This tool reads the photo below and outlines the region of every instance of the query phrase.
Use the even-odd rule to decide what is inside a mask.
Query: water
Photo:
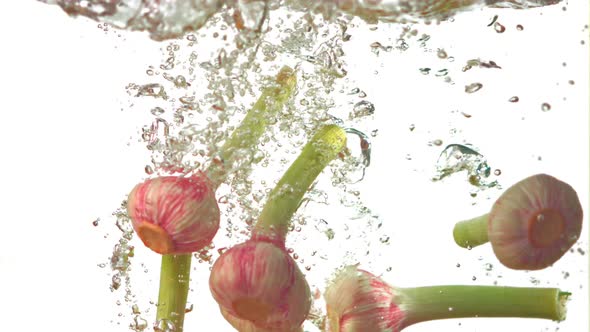
[[[261,11],[261,2],[254,1],[251,7],[241,7],[239,17],[232,13],[233,3],[198,24],[186,25],[192,31],[185,35],[171,28],[150,27],[142,20],[112,24],[123,28],[148,31],[154,39],[161,40],[183,35],[182,39],[162,43],[162,57],[159,63],[146,64],[145,77],[127,86],[132,111],[144,114],[147,119],[142,123],[136,136],[149,152],[145,173],[151,175],[174,173],[183,174],[204,168],[213,163],[220,146],[259,94],[260,89],[269,83],[278,65],[287,63],[297,68],[300,81],[297,94],[273,121],[274,126],[261,140],[258,155],[243,151],[243,157],[236,165],[243,173],[233,175],[219,190],[218,199],[222,209],[222,228],[213,245],[194,255],[200,269],[205,270],[227,247],[246,239],[269,190],[309,136],[322,123],[336,123],[349,128],[349,146],[312,187],[293,221],[289,242],[297,250],[292,255],[302,262],[301,269],[306,271],[313,287],[323,290],[323,271],[343,262],[370,264],[375,257],[387,256],[399,243],[397,233],[383,230],[386,224],[415,223],[418,219],[384,220],[363,197],[366,192],[359,189],[365,180],[365,173],[371,177],[371,152],[374,147],[372,139],[391,129],[383,126],[378,134],[373,123],[383,112],[405,112],[376,101],[372,91],[355,80],[354,72],[359,69],[347,64],[350,45],[364,26],[359,20],[341,16],[328,2],[313,8],[315,13],[323,14],[328,20],[312,13],[291,13],[291,20],[282,19],[272,2]],[[435,34],[424,34],[421,27],[404,28],[398,39],[371,39],[366,41],[367,52],[384,62],[399,59],[391,57],[419,49],[439,62],[424,70],[431,78],[460,74],[460,67],[450,65],[457,56],[456,66],[466,62],[469,68],[501,68],[495,62],[462,57],[437,39]],[[496,165],[484,157],[484,152],[466,144],[448,144],[454,140],[444,137],[430,141],[432,151],[440,152],[434,182],[457,174],[476,189],[495,187],[490,165]],[[141,266],[145,258],[133,257],[132,233],[128,232],[125,216],[117,213],[113,223],[120,231],[120,238],[112,252],[112,271],[108,285],[114,292],[129,291],[140,282],[130,276],[128,268]],[[154,306],[141,302],[141,309],[152,307],[152,312],[137,313],[133,307],[124,323],[137,332],[153,326]],[[315,326],[322,326],[325,311],[319,294],[309,319]],[[408,133],[426,131],[433,127],[423,122],[405,122],[403,131]],[[483,83],[470,84],[468,97],[477,98]],[[392,162],[392,173],[406,171],[404,164]],[[370,23],[376,19],[367,11],[358,15]],[[144,270],[155,277],[158,269],[156,265]],[[171,329],[160,321],[155,330]],[[395,21],[392,13],[378,20]],[[335,253],[328,248],[341,245],[342,251]],[[395,18],[402,22],[410,20],[409,16]],[[398,201],[392,200],[391,209],[397,209]],[[320,213],[328,208],[335,211],[327,215]],[[420,160],[412,150],[410,159]],[[93,14],[99,21],[107,16]],[[406,142],[390,142],[392,147]],[[80,15],[89,16],[87,11],[79,11]],[[477,74],[480,70],[474,69],[468,74]],[[198,299],[201,293],[188,295]],[[468,281],[474,272],[468,270]],[[419,65],[412,69],[419,74]],[[70,6],[70,11],[81,10]],[[471,115],[462,113],[467,120]]]
[[[74,16],[85,16],[94,20],[108,24],[120,29],[144,31],[149,32],[151,38],[158,40],[174,39],[182,36],[188,32],[200,30],[215,15],[222,12],[226,15],[226,20],[239,30],[247,30],[260,33],[266,20],[279,5],[279,0],[246,1],[242,0],[178,0],[174,1],[140,0],[38,0],[44,3],[58,5],[68,14]],[[331,21],[344,13],[358,17],[370,23],[381,21],[386,22],[409,23],[421,21],[441,21],[450,18],[458,12],[471,10],[475,8],[487,6],[501,8],[525,9],[556,4],[560,0],[511,0],[489,1],[478,0],[464,1],[448,0],[372,1],[354,0],[345,2],[332,0],[286,0],[281,5],[297,10],[318,13]],[[495,30],[502,33],[505,29],[501,25],[495,25]]]
[[[484,156],[472,148],[461,144],[450,144],[441,152],[436,164],[436,170],[437,174],[433,177],[432,181],[439,181],[456,173],[466,171],[467,175],[467,179],[470,184],[480,189],[495,187],[499,183],[495,180],[489,179],[491,174],[491,168]]]

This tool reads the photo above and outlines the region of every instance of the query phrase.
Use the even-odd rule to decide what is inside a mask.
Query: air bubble
[[[483,84],[479,83],[471,83],[473,84],[466,85],[465,88],[465,92],[468,93],[474,93],[480,90],[483,86]]]
[[[352,119],[369,116],[369,115],[373,115],[375,111],[375,106],[371,102],[364,100],[355,104],[353,108],[353,112],[350,115],[350,119]]]
[[[419,70],[421,74],[426,75],[428,75],[430,72],[431,68],[420,68]]]
[[[498,22],[495,22],[494,25],[494,29],[497,33],[501,33],[505,32],[506,29],[505,26],[504,26]]]
[[[161,115],[166,111],[162,108],[160,107],[156,107],[152,109],[150,110],[152,111],[150,111],[152,115],[157,116]]]
[[[111,283],[111,289],[113,290],[117,290],[120,288],[121,284],[121,279],[119,275],[120,274],[116,274],[112,276]]]
[[[135,316],[133,322],[130,326],[131,329],[138,332],[144,331],[147,327],[148,325],[147,321],[143,318],[139,316]]]

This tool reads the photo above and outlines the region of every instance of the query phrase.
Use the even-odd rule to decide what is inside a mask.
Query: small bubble
[[[386,270],[387,272],[391,272],[392,271],[392,267],[387,267]]]
[[[501,170],[499,169],[495,169],[494,171],[494,175],[498,176],[501,175]]]
[[[491,263],[488,263],[484,264],[484,269],[487,271],[491,271],[493,269],[493,265]]]
[[[514,103],[518,102],[519,101],[519,97],[518,96],[514,96],[508,99],[510,100],[507,101]]]
[[[99,225],[100,218],[98,218],[92,222],[92,225],[96,227],[97,226]]]
[[[146,165],[144,169],[145,173],[149,175],[153,174],[154,172],[153,168],[149,165]]]
[[[480,90],[483,86],[483,84],[479,83],[471,83],[473,84],[466,85],[465,88],[465,92],[468,93],[474,93]]]
[[[348,94],[350,95],[357,94],[361,91],[360,90],[359,88],[353,88]]]
[[[437,54],[438,58],[442,59],[446,59],[448,56],[445,50],[443,49],[438,49]]]
[[[134,319],[133,323],[130,327],[131,329],[135,331],[140,332],[146,329],[148,325],[148,323],[146,320],[139,316],[135,316]]]
[[[121,285],[121,280],[118,274],[114,274],[116,275],[113,275],[112,279],[111,288],[114,290],[118,290]]]
[[[414,131],[415,127],[415,125],[414,124],[410,124],[409,129],[410,131]]]
[[[551,110],[551,105],[548,103],[543,103],[541,106],[541,110],[544,112],[546,112],[550,110]]]
[[[137,304],[133,304],[132,307],[132,313],[135,314],[139,314],[141,313]]]
[[[506,29],[505,26],[504,26],[498,22],[495,22],[494,25],[494,29],[497,33],[501,33],[505,32]]]
[[[352,114],[350,116],[351,119],[355,118],[368,116],[374,114],[375,110],[375,106],[370,102],[365,100],[359,102],[354,105]]]
[[[462,267],[461,266],[460,263],[457,263],[456,266],[458,268]]]
[[[518,31],[523,31],[524,28],[523,25],[520,24],[516,25],[517,32]]]
[[[574,85],[575,84],[574,80],[570,80],[567,82],[571,85]]]
[[[437,146],[441,146],[443,143],[444,142],[440,139],[435,139],[433,142],[434,145]]]
[[[441,69],[440,71],[439,69],[435,75],[437,77],[442,77],[447,75],[448,73],[448,69]]]
[[[448,307],[448,311],[450,312],[454,310],[454,308],[452,307]]]
[[[160,107],[156,107],[154,108],[150,111],[152,115],[158,116],[164,113],[166,111],[162,108]]]
[[[473,276],[472,279],[474,281],[478,280],[477,279],[476,276]]]
[[[498,15],[494,15],[494,17],[493,17],[491,22],[487,25],[488,27],[493,25],[497,20],[498,19]]]
[[[330,240],[334,239],[335,233],[333,229],[331,228],[328,229],[324,232],[328,239],[329,240]]]
[[[428,75],[430,72],[431,68],[420,68],[419,70],[421,74],[426,75]]]

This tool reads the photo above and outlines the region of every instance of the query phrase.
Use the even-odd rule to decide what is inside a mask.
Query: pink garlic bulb
[[[366,271],[358,269],[354,266],[347,266],[340,271],[326,290],[324,295],[327,307],[327,326],[326,331],[333,332],[384,331],[400,331],[398,323],[403,321],[404,313],[393,301],[393,288],[379,278]]]
[[[513,269],[539,270],[549,266],[559,260],[578,239],[581,233],[583,218],[583,211],[576,191],[568,184],[546,174],[537,174],[520,181],[507,189],[495,203],[489,215],[488,228],[488,236],[495,254],[502,264]]]
[[[242,331],[259,331],[280,332],[297,331],[305,319],[311,307],[311,299],[309,287],[302,273],[295,262],[287,252],[281,241],[273,241],[258,236],[228,250],[217,259],[213,266],[209,282],[212,295],[219,305],[224,316],[235,327]]]
[[[392,287],[377,276],[353,266],[347,266],[339,271],[327,288],[324,296],[327,308],[327,332],[399,332],[412,325],[427,321],[456,318],[501,317],[548,319],[554,321],[563,321],[566,317],[566,304],[571,293],[554,288],[459,285],[440,285],[406,288]]]
[[[147,247],[160,254],[180,254],[198,251],[210,243],[219,228],[220,214],[213,187],[205,174],[200,172],[189,177],[167,176],[150,179],[135,186],[128,197],[127,209],[134,229],[142,241]]]
[[[220,307],[221,314],[237,331],[242,332],[277,332],[277,330],[261,328],[258,327],[251,322],[246,320],[241,319],[230,314],[224,309]],[[282,332],[304,332],[301,326],[295,328],[286,330],[279,330]]]

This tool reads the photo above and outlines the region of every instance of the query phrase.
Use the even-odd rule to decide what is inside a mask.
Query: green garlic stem
[[[328,125],[321,128],[304,147],[301,153],[284,174],[270,194],[255,227],[255,232],[277,234],[283,241],[287,233],[288,225],[293,215],[296,211],[305,193],[321,172],[344,148],[346,144],[346,134],[343,129],[335,125]]]
[[[222,163],[212,163],[207,172],[215,185],[215,189],[224,181],[228,170],[232,170],[235,162],[243,153],[253,155],[256,150],[259,138],[263,135],[269,123],[273,118],[284,106],[295,91],[296,83],[296,74],[291,68],[284,66],[279,72],[276,77],[276,84],[263,90],[262,94],[247,114],[240,124],[226,141],[219,152]]]
[[[486,243],[489,241],[488,236],[488,218],[489,214],[484,214],[484,215],[471,219],[459,222],[455,226],[453,230],[453,236],[456,243],[463,248],[472,248]]]
[[[294,92],[296,84],[296,74],[291,68],[285,66],[279,72],[276,79],[276,84],[265,89],[261,96],[248,113],[240,125],[222,147],[220,153],[222,163],[212,163],[207,172],[212,182],[215,189],[225,180],[227,169],[232,170],[234,162],[240,152],[246,151],[252,154],[266,128],[268,123],[281,109]],[[190,278],[191,254],[183,255],[163,255],[162,259],[157,317],[157,321],[164,321],[164,324],[170,322],[175,326],[175,331],[182,332]]]
[[[162,255],[161,271],[160,276],[160,286],[157,310],[157,321],[165,323],[171,322],[174,326],[176,332],[182,332],[189,286],[191,262],[192,254],[182,254],[180,255]]]
[[[438,286],[396,289],[394,301],[405,314],[405,318],[400,329],[416,323],[432,320],[454,318],[487,317],[542,318],[557,321],[565,320],[566,313],[566,303],[570,294],[555,288],[508,287],[490,286],[456,286]]]

